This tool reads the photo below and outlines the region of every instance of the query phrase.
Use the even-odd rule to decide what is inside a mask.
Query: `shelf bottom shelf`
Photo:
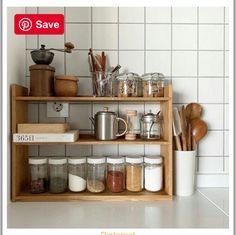
[[[15,201],[13,198],[13,201],[37,202],[62,201],[117,201],[145,201],[172,200],[173,196],[172,195],[168,195],[163,189],[163,191],[155,192],[149,192],[144,190],[144,191],[136,193],[125,191],[121,193],[116,193],[106,192],[94,194],[87,191],[79,193],[67,192],[59,194],[46,193],[38,194],[34,194],[27,192],[23,192],[16,196]]]

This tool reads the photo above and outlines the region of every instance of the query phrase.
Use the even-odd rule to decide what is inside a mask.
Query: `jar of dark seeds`
[[[43,193],[47,191],[48,189],[48,179],[47,162],[47,158],[43,157],[30,157],[29,160],[30,176],[29,174],[30,182],[30,192],[33,193],[37,194],[38,193]]]
[[[50,174],[49,181],[49,191],[52,193],[62,193],[66,191],[67,187],[67,158],[63,157],[51,157],[53,158],[49,158],[49,176]]]

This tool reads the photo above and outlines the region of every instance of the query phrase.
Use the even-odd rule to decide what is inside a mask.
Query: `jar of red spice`
[[[124,157],[108,156],[107,159],[107,188],[110,192],[117,193],[121,192],[125,190],[125,170]]]

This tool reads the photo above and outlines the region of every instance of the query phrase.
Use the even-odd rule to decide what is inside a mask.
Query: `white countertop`
[[[10,203],[8,206],[8,227],[11,228],[228,228],[229,224],[228,209],[228,205],[229,197],[228,188],[206,188],[202,189],[198,189],[192,197],[174,197],[174,201],[140,202],[83,202],[56,202],[38,203],[24,202]]]

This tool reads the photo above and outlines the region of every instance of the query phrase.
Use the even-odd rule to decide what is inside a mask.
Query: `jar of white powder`
[[[144,169],[145,175],[145,181],[144,185],[145,189],[149,191],[154,192],[161,190],[163,186],[163,170],[162,157],[160,156],[147,156],[144,158],[145,166],[145,171]]]
[[[69,182],[69,190],[73,192],[80,192],[86,190],[87,169],[86,162],[86,158],[84,157],[70,157],[68,158],[69,168],[69,173],[68,178]]]

